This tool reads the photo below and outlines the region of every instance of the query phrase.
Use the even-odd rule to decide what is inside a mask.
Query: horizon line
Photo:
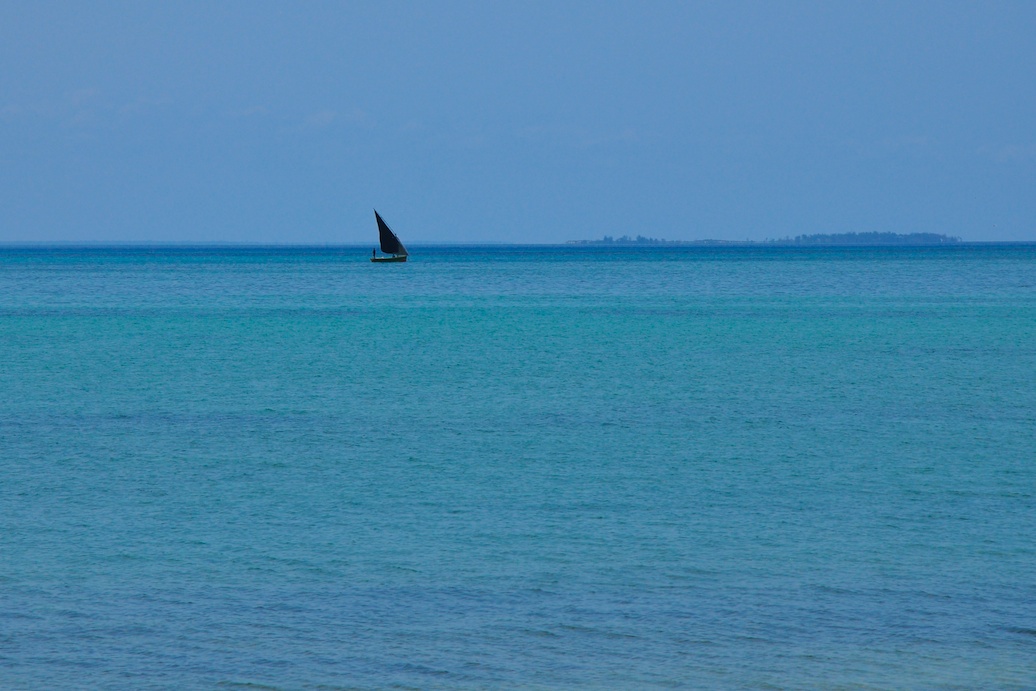
[[[409,242],[411,247],[465,247],[500,246],[591,248],[671,247],[732,247],[760,245],[808,248],[827,247],[947,247],[963,245],[1021,245],[1036,244],[1036,240],[960,240],[944,243],[923,243],[911,244],[897,243],[825,244],[821,243],[809,244],[786,242],[782,239],[742,240],[703,239],[699,240],[668,240],[661,242],[624,242],[606,243],[595,240],[571,240],[555,242],[473,241],[441,241]],[[200,247],[303,248],[368,248],[372,243],[321,243],[229,241],[71,240],[28,241],[0,240],[0,248],[58,247],[73,248],[77,247],[178,248]]]

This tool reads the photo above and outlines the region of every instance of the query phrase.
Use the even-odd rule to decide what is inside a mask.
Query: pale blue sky
[[[202,241],[372,244],[375,206],[409,245],[432,241],[554,242],[626,234],[682,239],[737,239],[848,231],[942,232],[972,240],[1036,240],[1036,2],[453,2],[275,3],[7,2],[0,3],[0,241]]]

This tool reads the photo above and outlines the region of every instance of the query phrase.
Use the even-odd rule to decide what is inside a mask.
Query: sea
[[[401,688],[1036,689],[1036,245],[958,245],[930,247],[414,246],[406,264],[371,264],[368,247],[3,246],[0,250],[0,689],[364,689]]]

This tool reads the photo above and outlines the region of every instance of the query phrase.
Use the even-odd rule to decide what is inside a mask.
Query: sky
[[[974,240],[1036,241],[1036,2],[675,2],[549,1],[395,2],[61,2],[6,0],[0,4],[0,242],[221,242],[373,245],[375,207],[408,245],[426,242],[553,243],[627,234],[670,239],[757,239],[840,232],[936,232]]]

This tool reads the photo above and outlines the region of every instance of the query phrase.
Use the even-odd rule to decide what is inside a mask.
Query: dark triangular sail
[[[406,249],[399,239],[375,210],[375,214],[379,231],[381,251],[387,254],[406,256],[408,254]]]

